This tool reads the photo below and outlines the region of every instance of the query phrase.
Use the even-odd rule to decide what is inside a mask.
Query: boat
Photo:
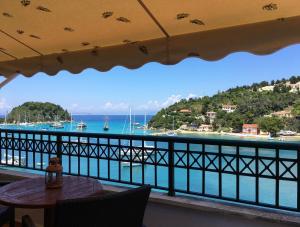
[[[287,130],[281,130],[278,134],[282,136],[294,136],[298,133],[293,131]]]
[[[177,134],[175,131],[174,127],[175,128],[174,124],[175,126],[174,121],[174,115],[173,117],[173,122],[172,127],[172,131],[169,131],[165,134],[168,136],[176,136]]]
[[[77,129],[82,130],[88,127],[87,126],[83,121],[79,122],[77,125]]]
[[[22,122],[18,125],[22,126],[26,126],[30,123],[26,122]]]
[[[25,162],[26,158],[24,157],[14,156],[14,161],[11,155],[7,155],[6,157],[6,154],[4,154],[3,159],[2,158],[1,163],[4,163],[5,164],[18,166],[21,165],[21,166],[25,166]]]
[[[60,122],[54,122],[54,123],[50,125],[50,127],[57,128],[64,128],[63,124]]]
[[[43,166],[41,165],[45,166],[47,164],[44,162],[40,163],[42,162],[37,162],[36,165],[39,166]]]
[[[130,163],[131,162],[122,162],[122,166],[125,167],[130,167]],[[137,167],[142,165],[142,163],[134,163],[134,161],[131,165],[133,167]]]
[[[108,131],[109,129],[108,119],[106,118],[103,128],[104,131]]]

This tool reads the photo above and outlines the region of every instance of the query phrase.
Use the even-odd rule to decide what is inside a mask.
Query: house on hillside
[[[234,112],[237,108],[237,106],[235,105],[223,104],[222,106],[222,110],[228,112],[226,113],[230,113]]]
[[[178,112],[183,113],[190,113],[193,112],[189,109],[182,109]]]
[[[292,84],[289,82],[286,84],[291,87],[291,90],[288,92],[295,93],[296,93],[300,91],[300,82],[294,83],[296,84]]]
[[[273,91],[274,90],[274,86],[272,85],[268,86],[265,86],[258,89],[258,91],[262,92],[263,91]]]
[[[213,124],[213,122],[216,117],[216,112],[212,111],[210,111],[206,113],[206,115],[209,119],[211,124],[212,122]]]
[[[245,134],[257,135],[260,134],[260,130],[258,125],[256,124],[243,124],[242,129],[242,133]]]
[[[293,116],[291,112],[291,109],[287,109],[280,111],[271,113],[272,116],[275,116],[281,118],[285,117],[288,118],[292,118]]]

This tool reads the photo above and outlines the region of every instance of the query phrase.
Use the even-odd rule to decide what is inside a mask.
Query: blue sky
[[[63,70],[53,77],[40,73],[31,78],[20,76],[0,90],[0,115],[8,110],[27,101],[46,101],[58,104],[75,114],[127,114],[130,106],[136,114],[153,113],[183,98],[208,95],[212,95],[219,91],[239,85],[245,85],[264,80],[280,79],[294,75],[300,75],[300,45],[293,45],[270,55],[258,56],[247,53],[234,53],[218,61],[210,62],[195,58],[190,58],[172,66],[167,66],[156,63],[149,63],[135,70],[130,70],[123,67],[116,67],[108,72],[101,72],[91,69],[87,69],[79,74],[72,74]]]

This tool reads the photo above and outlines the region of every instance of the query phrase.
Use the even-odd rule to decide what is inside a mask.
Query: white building
[[[201,124],[197,130],[197,131],[202,132],[209,132],[213,131],[213,129],[212,125],[205,124]]]
[[[216,112],[212,111],[210,111],[206,113],[206,115],[209,119],[211,124],[212,122],[213,124],[213,122],[216,117]]]
[[[237,108],[237,106],[235,105],[222,105],[222,110],[228,112],[226,113],[231,113],[235,111]]]

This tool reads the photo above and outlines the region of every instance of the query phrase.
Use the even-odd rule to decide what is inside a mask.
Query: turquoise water
[[[50,127],[50,124],[36,124],[33,126],[11,125],[4,125],[0,126],[0,128],[18,129],[33,130],[43,130],[56,131],[79,132],[104,133],[121,134],[128,134],[130,133],[129,122],[129,115],[112,115],[108,116],[104,115],[74,115],[72,124],[70,123],[64,123],[62,128],[56,128]],[[132,117],[132,122],[139,123],[139,127],[144,125],[144,115],[137,115]],[[145,131],[136,127],[134,127],[130,134],[149,134],[152,132],[150,131]],[[76,124],[82,121],[87,124],[87,128],[82,130],[76,128]],[[109,131],[103,131],[104,124],[107,119],[109,126]],[[151,116],[146,116],[146,123],[150,120]]]
[[[129,115],[73,115],[73,123],[64,123],[63,126],[65,127],[57,129],[50,127],[50,124],[37,124],[33,126],[7,125],[1,125],[0,128],[14,129],[35,130],[63,131],[72,132],[84,132],[99,133],[122,134],[130,134],[129,123]],[[178,134],[177,136],[183,137],[198,138],[223,139],[248,140],[276,142],[278,140],[269,140],[265,138],[243,137],[233,136],[229,135],[207,134]],[[156,131],[139,129],[136,125],[131,132],[131,134],[142,135],[150,135]],[[136,115],[132,117],[132,122],[139,123],[139,127],[144,125],[145,117],[144,115]],[[82,121],[87,124],[87,128],[83,130],[78,130],[76,127],[77,123]],[[109,131],[104,131],[103,127],[107,119],[109,123]],[[151,119],[152,115],[146,115],[146,123]],[[299,143],[299,140],[292,140],[288,142],[294,142]]]
[[[79,172],[84,175],[87,175],[89,170],[91,176],[99,176],[103,178],[108,178],[109,170],[111,179],[129,181],[131,174],[133,182],[138,183],[142,183],[142,168],[144,168],[145,179],[145,183],[154,184],[156,177],[158,186],[164,187],[168,187],[168,168],[164,166],[157,167],[157,175],[155,175],[155,166],[150,164],[143,166],[136,166],[132,168],[132,174],[130,169],[118,161],[97,160],[96,158],[87,159],[81,156],[80,160],[76,157],[63,156],[62,162],[65,171],[76,174]],[[63,129],[55,129],[45,124],[33,126],[1,126],[7,128],[24,129],[62,131],[72,131],[81,132],[76,129],[76,123],[82,121],[86,123],[88,127],[82,132],[106,133],[103,129],[104,123],[107,118],[109,119],[109,129],[108,133],[129,134],[129,117],[124,115],[114,116],[100,116],[88,115],[82,116],[78,115],[74,117],[74,124],[65,123]],[[202,193],[202,180],[203,174],[201,170],[190,170],[189,175],[186,169],[180,168],[175,168],[175,188],[181,190],[187,190],[188,178],[190,182],[190,191],[197,193]],[[294,181],[280,180],[279,205],[291,207],[296,207],[297,195],[297,182]],[[263,203],[274,204],[275,200],[275,180],[259,177],[259,201]],[[240,199],[251,201],[255,201],[255,177],[240,176]],[[235,190],[237,182],[235,174],[223,174],[222,175],[222,195],[231,198],[235,198],[236,194]],[[218,172],[205,172],[205,192],[212,195],[218,195],[219,186],[218,184],[219,176]],[[279,154],[280,157],[290,159],[285,164],[288,168],[297,157],[296,151],[288,151],[282,150]],[[34,159],[36,166],[41,160],[41,155],[37,152],[34,157],[32,152],[29,152],[28,161],[29,166],[33,167]],[[195,144],[190,146],[190,150],[196,152],[192,155],[189,155],[190,165],[196,155],[202,151],[201,146]],[[260,155],[267,158],[275,158],[275,151],[268,149],[259,149]],[[254,156],[255,152],[253,148],[241,148],[240,153],[242,155]],[[235,147],[222,146],[222,154],[236,154]],[[200,137],[226,139],[238,139],[240,138],[229,136],[209,135],[205,135]],[[131,134],[150,134],[153,132],[135,128]],[[139,115],[134,117],[132,121],[144,125],[144,116]],[[206,152],[218,153],[218,146],[206,146]],[[175,144],[175,151],[186,150],[186,144]],[[44,169],[48,162],[48,155],[44,154],[42,158],[44,163],[42,169]],[[297,177],[297,164],[289,170]],[[161,143],[157,146],[163,149],[168,147],[166,143]],[[280,164],[280,174],[284,173],[285,169],[284,165]],[[275,162],[269,166],[271,171],[275,172]],[[209,157],[205,158],[205,165],[208,166],[210,162]],[[224,160],[221,161],[222,168],[225,168],[227,162]],[[260,171],[264,169],[264,164],[260,162],[259,167]],[[147,141],[147,146],[154,146],[153,142]],[[183,162],[187,162],[187,155],[181,158]],[[292,177],[288,171],[283,177]],[[175,154],[175,162],[180,161],[178,156]],[[135,141],[134,146],[140,146],[139,141]],[[240,163],[240,170],[246,165],[241,162]],[[255,170],[254,162],[249,166]],[[235,167],[237,163],[234,160],[231,164]],[[264,160],[265,164],[270,164],[269,160]],[[271,175],[267,170],[263,174]],[[25,151],[20,154],[25,157]],[[210,158],[215,157],[211,153]],[[197,163],[194,163],[194,167],[197,167]],[[121,169],[121,175],[119,175],[119,169]],[[194,138],[195,135],[188,135]],[[226,170],[231,170],[228,166]],[[111,144],[115,143],[112,139]],[[214,167],[211,164],[210,168]],[[107,142],[101,141],[105,144]],[[99,173],[97,166],[99,166]],[[217,160],[216,165],[218,166]]]

